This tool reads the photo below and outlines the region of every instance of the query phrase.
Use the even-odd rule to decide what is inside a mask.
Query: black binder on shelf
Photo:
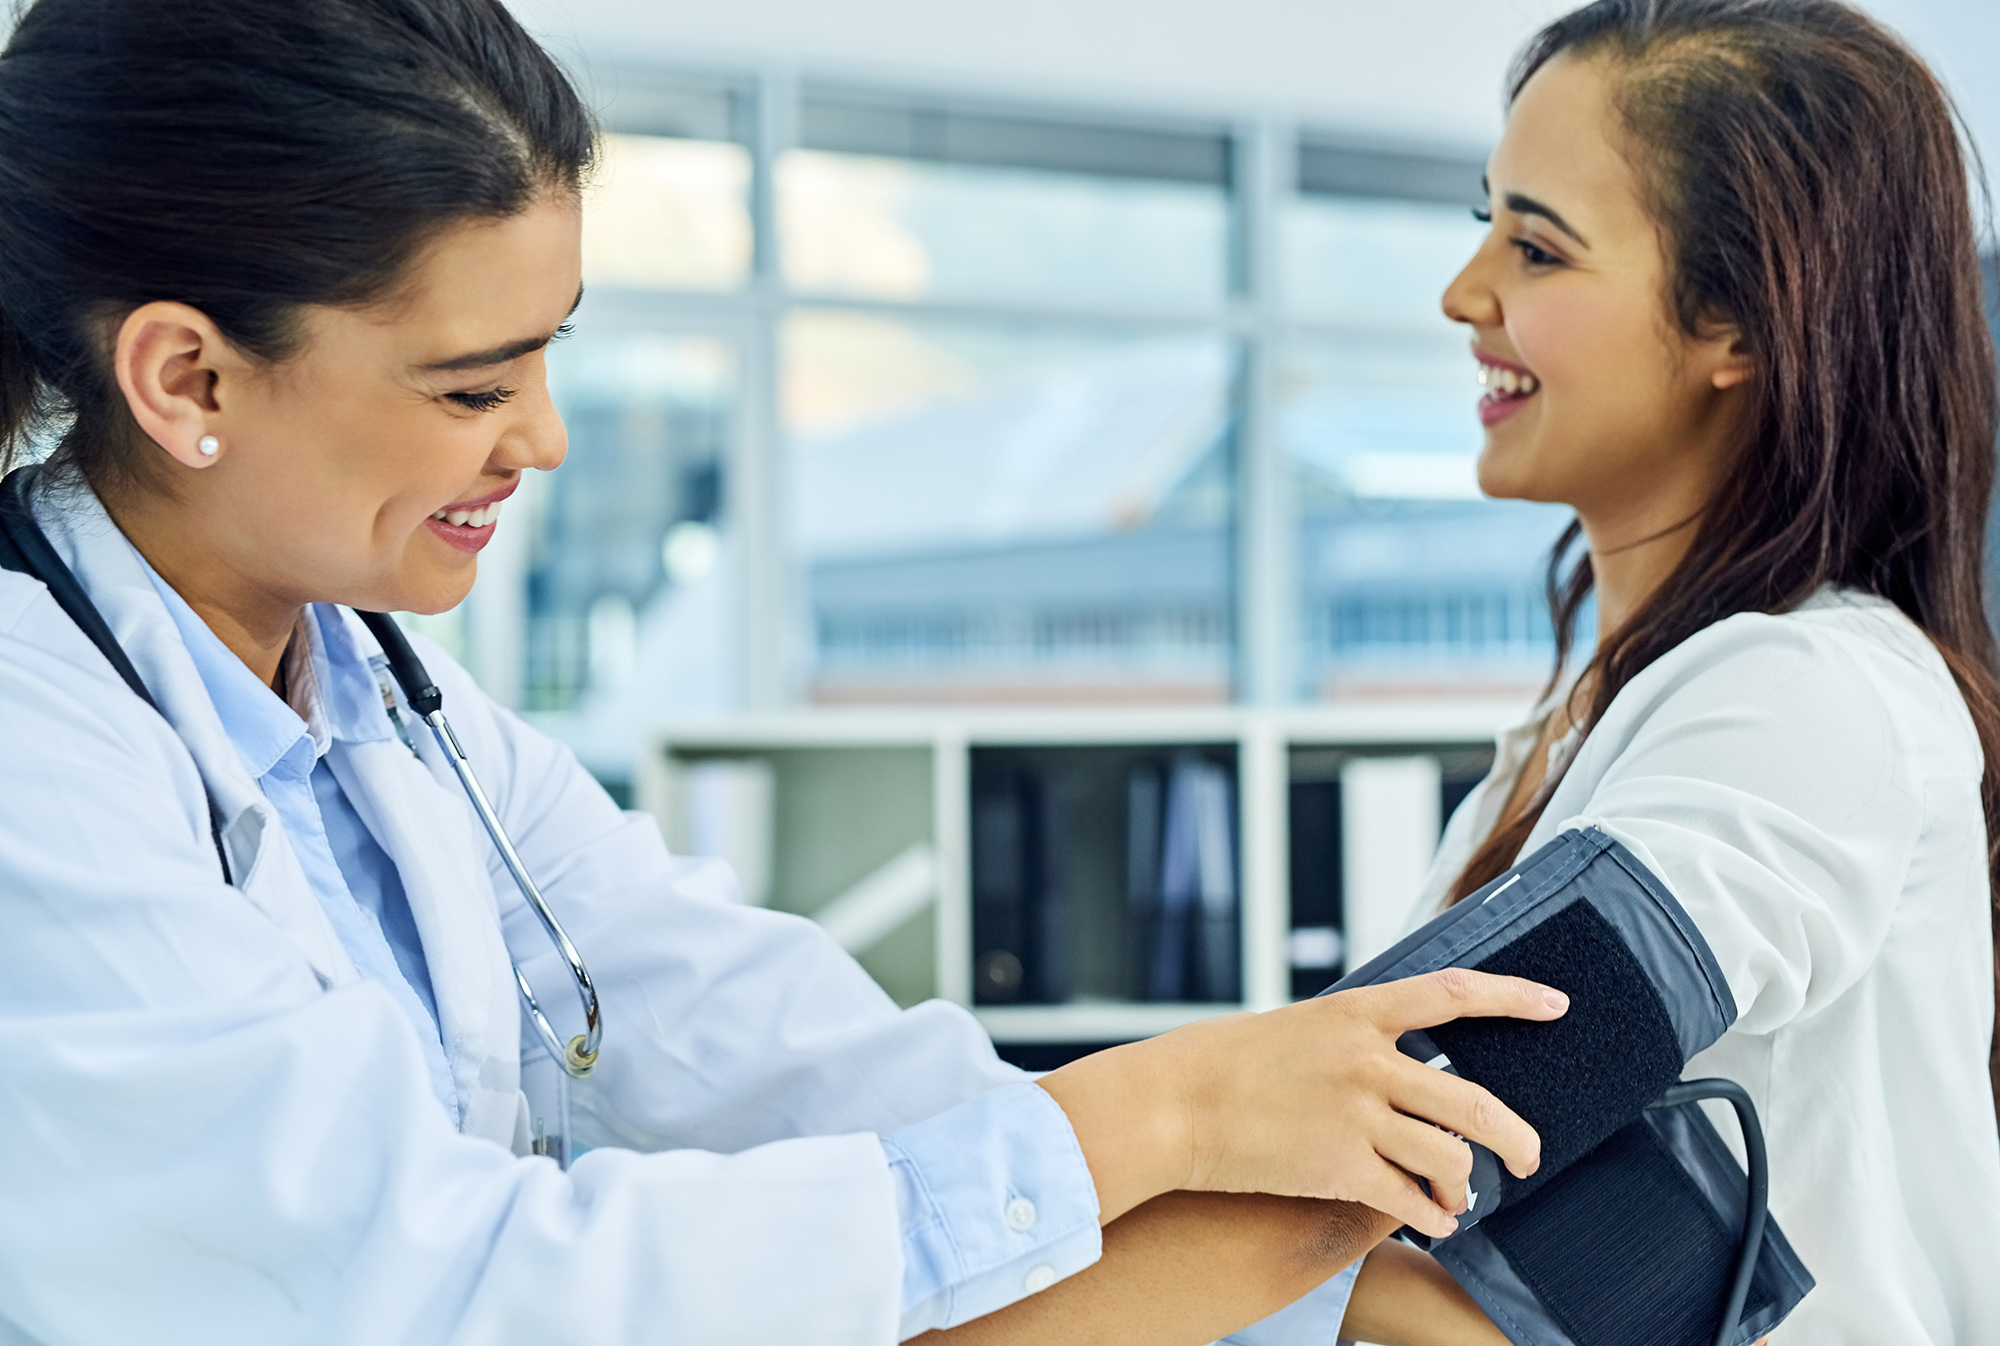
[[[1067,896],[1063,863],[1064,835],[1061,780],[1056,774],[1029,767],[974,773],[972,800],[974,967],[975,1002],[982,1004],[1059,1003],[1070,998]]]

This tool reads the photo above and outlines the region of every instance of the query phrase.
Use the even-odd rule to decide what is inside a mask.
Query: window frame
[[[1455,198],[1480,156],[1451,148],[1389,146],[1307,128],[1273,117],[1218,119],[989,99],[803,78],[788,70],[626,69],[609,92],[584,78],[607,132],[656,135],[725,127],[751,154],[752,263],[745,286],[732,292],[598,287],[586,299],[585,321],[720,336],[739,351],[739,405],[725,470],[722,528],[739,573],[734,626],[744,711],[773,711],[809,705],[812,656],[802,581],[788,550],[779,334],[794,309],[844,310],[963,322],[1025,322],[1138,331],[1211,331],[1236,344],[1239,372],[1235,388],[1234,705],[1281,706],[1299,701],[1299,527],[1291,473],[1276,431],[1276,376],[1286,345],[1335,326],[1285,310],[1279,234],[1287,203],[1307,192],[1427,201]],[[1231,193],[1233,225],[1225,298],[1213,306],[1169,308],[934,299],[888,300],[792,289],[783,276],[776,225],[775,165],[791,147],[870,153],[869,134],[894,138],[917,160],[1095,172],[1107,165],[1086,161],[1123,145],[1141,148],[1162,180],[1218,181]],[[1095,132],[1095,144],[1062,146],[1065,131]],[[1063,160],[1032,161],[1037,146]]]

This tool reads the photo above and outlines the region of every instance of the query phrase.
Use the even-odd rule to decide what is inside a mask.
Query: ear
[[[1703,343],[1709,383],[1716,391],[1726,391],[1747,384],[1755,373],[1754,363],[1746,349],[1740,331],[1732,324],[1719,325],[1705,333]]]
[[[202,453],[199,446],[205,435],[221,437],[222,393],[225,380],[234,381],[247,372],[247,364],[205,314],[185,304],[154,301],[134,309],[120,324],[113,355],[114,373],[132,416],[142,432],[178,463],[190,469],[204,469],[219,461],[219,455]]]

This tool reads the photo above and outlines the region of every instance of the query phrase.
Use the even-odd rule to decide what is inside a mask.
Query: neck
[[[263,590],[227,569],[201,540],[210,534],[186,519],[174,500],[140,490],[115,496],[99,490],[99,496],[114,522],[165,582],[173,588],[229,650],[267,686],[274,686],[302,606],[298,601]]]
[[[1635,527],[1610,528],[1594,524],[1579,513],[1590,553],[1597,618],[1597,635],[1600,645],[1639,612],[1680,563],[1693,540],[1698,523],[1697,515]]]

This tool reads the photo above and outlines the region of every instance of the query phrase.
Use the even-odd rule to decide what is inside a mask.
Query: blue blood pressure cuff
[[[1332,987],[1331,992],[1457,967],[1528,978],[1565,990],[1572,1004],[1561,1020],[1468,1019],[1405,1035],[1398,1044],[1407,1055],[1485,1086],[1538,1131],[1542,1164],[1529,1178],[1515,1179],[1485,1148],[1475,1145],[1469,1209],[1449,1239],[1406,1238],[1429,1249],[1517,1346],[1706,1346],[1716,1340],[1746,1246],[1755,1258],[1730,1344],[1748,1346],[1784,1319],[1814,1284],[1736,1160],[1697,1102],[1661,1106],[1691,1057],[1718,1039],[1736,1018],[1736,1005],[1704,936],[1666,887],[1609,834],[1591,829],[1568,831]],[[1746,1242],[1746,1216],[1763,1234]]]

